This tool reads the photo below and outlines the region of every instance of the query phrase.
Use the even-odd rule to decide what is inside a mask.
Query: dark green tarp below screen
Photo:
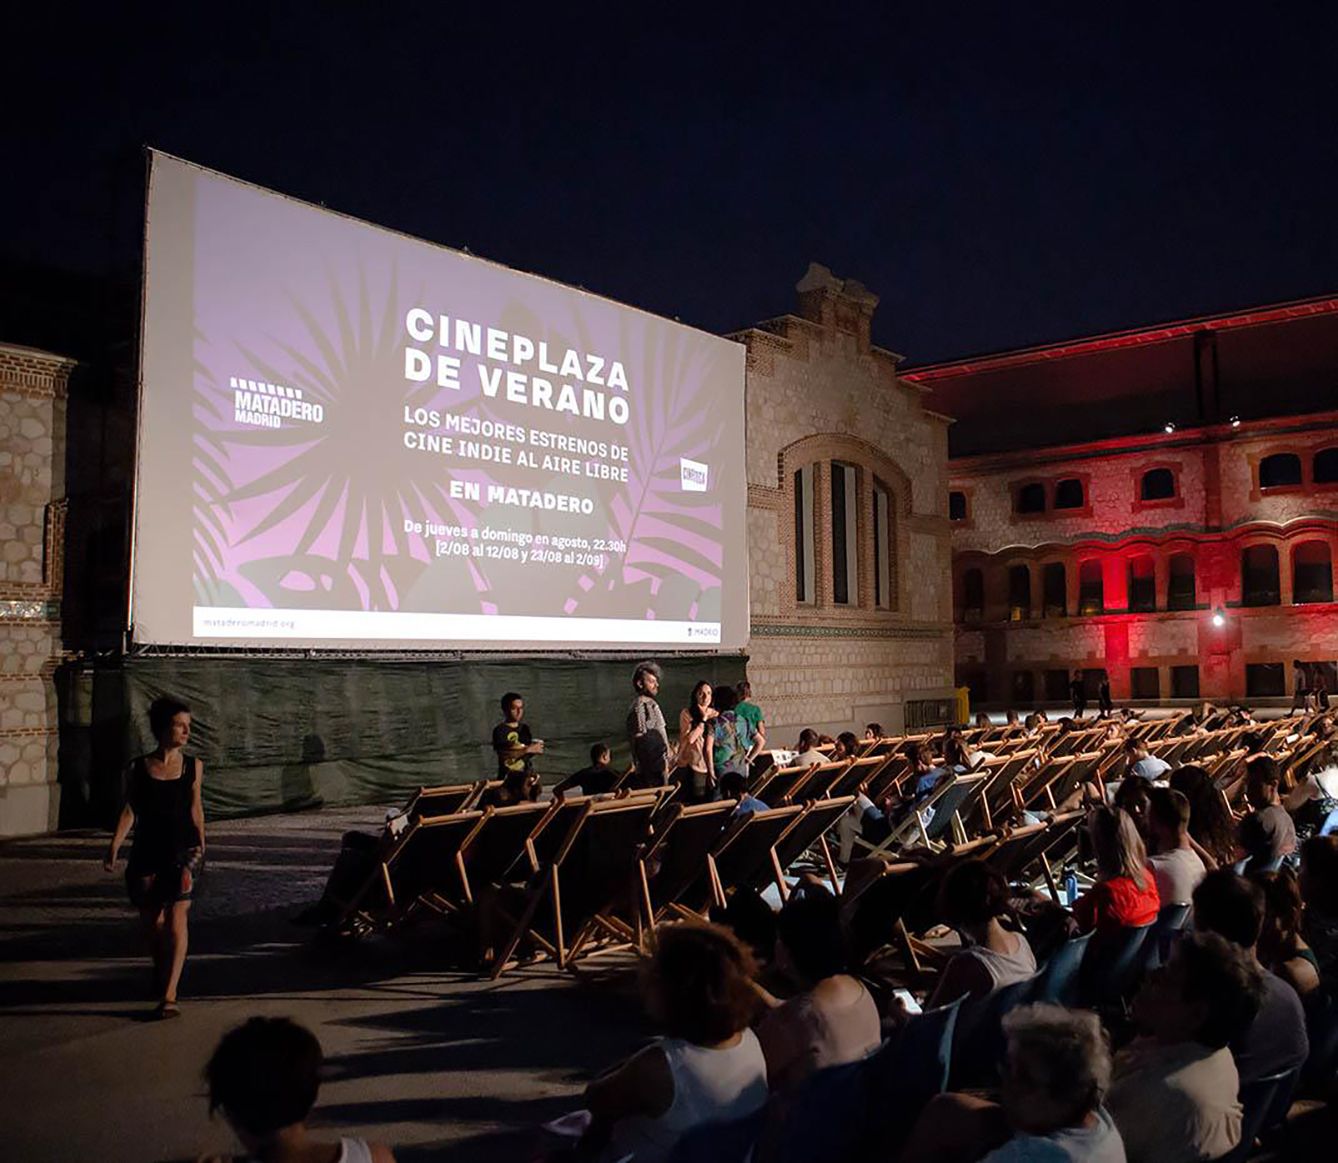
[[[131,757],[153,748],[146,713],[152,700],[167,693],[192,705],[192,750],[206,762],[205,811],[213,819],[314,806],[397,803],[421,785],[475,780],[496,773],[490,731],[500,720],[499,696],[514,689],[526,698],[525,720],[547,749],[535,764],[549,784],[587,764],[590,744],[602,740],[613,746],[615,765],[626,764],[625,718],[632,696],[633,659],[402,660],[183,656],[131,658],[66,664],[56,676],[61,702],[62,827],[108,822],[119,808],[122,774]],[[744,656],[706,655],[663,659],[660,701],[673,738],[679,712],[696,680],[733,684],[745,676]]]

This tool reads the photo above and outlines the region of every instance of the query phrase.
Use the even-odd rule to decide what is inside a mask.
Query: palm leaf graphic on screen
[[[676,331],[664,332],[648,328],[630,420],[624,435],[629,447],[629,483],[601,485],[612,534],[629,545],[620,565],[616,557],[602,573],[587,569],[577,579],[564,607],[567,612],[612,617],[645,618],[653,607],[657,618],[719,620],[721,575],[721,515],[719,503],[710,493],[684,492],[681,487],[680,457],[719,463],[721,427],[710,389],[716,357]]]
[[[229,538],[219,516],[227,511],[226,497],[233,486],[225,464],[227,456],[219,431],[227,422],[225,412],[219,405],[225,399],[208,367],[198,357],[194,362],[196,416],[202,422],[197,424],[193,448],[194,485],[192,490],[193,520],[193,563],[198,603],[205,605],[228,605],[237,600],[221,580],[227,559]],[[205,337],[197,330],[195,334],[196,348],[206,343]]]
[[[300,532],[284,552],[249,560],[240,570],[276,606],[345,608],[350,604],[369,610],[401,609],[401,598],[427,567],[403,529],[404,520],[476,524],[476,505],[449,496],[443,479],[432,471],[431,458],[404,448],[403,408],[427,407],[443,392],[432,382],[416,386],[404,380],[398,299],[393,273],[385,301],[374,313],[362,271],[352,313],[336,280],[329,278],[333,323],[328,328],[306,304],[290,294],[290,302],[306,333],[299,342],[271,340],[272,355],[240,348],[258,376],[302,389],[306,400],[324,405],[324,423],[233,432],[228,442],[268,450],[277,461],[228,496],[230,504],[271,497],[273,502],[238,538],[238,546],[257,541],[293,519]],[[475,567],[465,558],[436,561],[434,578],[451,584],[441,573],[466,574],[475,590],[484,584]],[[450,401],[437,401],[438,411],[454,411]]]

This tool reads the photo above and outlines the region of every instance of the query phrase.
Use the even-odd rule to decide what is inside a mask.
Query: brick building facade
[[[60,613],[65,535],[65,440],[67,385],[74,361],[29,348],[0,344],[0,836],[39,832],[54,828],[58,814],[56,697],[52,676],[61,653]]]
[[[1102,671],[1109,675],[1114,699],[1153,702],[1207,698],[1224,702],[1282,700],[1318,670],[1332,692],[1338,684],[1338,606],[1334,602],[1332,561],[1338,554],[1338,412],[1314,409],[1315,402],[1338,400],[1338,303],[1325,301],[971,361],[913,373],[917,380],[941,393],[966,426],[964,446],[977,452],[950,460],[956,675],[978,704],[1017,707],[1066,702],[1072,669],[1084,669],[1090,696]],[[1088,392],[1107,397],[1103,424],[1123,423],[1134,431],[1086,443],[1061,442],[1046,417],[1082,403]],[[1034,437],[983,431],[990,409],[1030,383]],[[990,398],[975,412],[973,392]],[[1165,421],[1148,432],[1157,413]]]
[[[769,321],[735,336],[747,345],[747,456],[750,601],[749,677],[772,725],[782,728],[780,742],[802,725],[836,732],[877,720],[890,730],[902,727],[907,702],[945,697],[951,688],[950,530],[945,513],[948,420],[925,408],[925,392],[897,375],[899,356],[871,345],[870,323],[878,298],[853,280],[840,280],[815,263],[798,286],[800,313]]]

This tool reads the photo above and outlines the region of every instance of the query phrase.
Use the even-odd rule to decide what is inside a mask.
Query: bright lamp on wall
[[[1214,627],[1219,629],[1225,626],[1226,620],[1224,613],[1219,609],[1215,609],[1211,617],[1211,622]]]

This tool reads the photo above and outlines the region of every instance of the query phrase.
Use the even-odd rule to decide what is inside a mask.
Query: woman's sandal
[[[181,1009],[179,1005],[176,1001],[170,1001],[164,1000],[159,1003],[154,1012],[156,1020],[164,1020],[181,1016]]]

